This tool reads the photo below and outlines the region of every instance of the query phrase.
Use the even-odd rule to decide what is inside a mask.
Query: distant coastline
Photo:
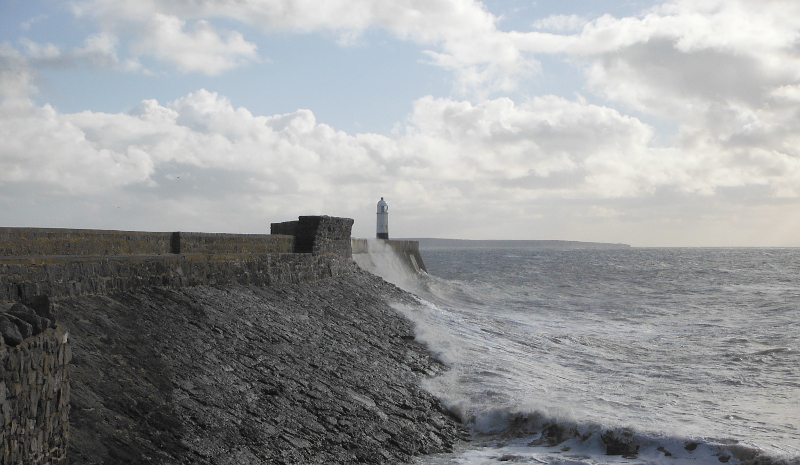
[[[482,248],[535,249],[558,249],[562,250],[583,249],[621,249],[632,248],[628,244],[555,240],[473,240],[451,239],[429,238],[411,238],[402,240],[409,240],[418,241],[420,250],[443,249],[465,249],[469,248],[474,249]]]

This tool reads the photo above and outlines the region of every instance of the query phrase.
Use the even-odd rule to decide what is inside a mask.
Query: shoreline
[[[389,302],[414,302],[411,295],[365,271],[355,272],[313,283],[266,286],[227,285],[169,289],[152,288],[105,296],[83,296],[58,301],[60,320],[70,329],[73,343],[69,463],[197,463],[201,464],[276,463],[408,463],[414,456],[451,451],[455,443],[469,437],[461,424],[436,397],[421,388],[420,381],[445,369],[424,346],[414,341],[413,324],[389,306]]]

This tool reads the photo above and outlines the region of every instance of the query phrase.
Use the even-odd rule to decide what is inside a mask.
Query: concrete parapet
[[[271,234],[276,235],[280,234],[293,235],[295,239],[294,248],[294,253],[310,253],[314,255],[332,254],[349,257],[352,255],[350,236],[354,219],[325,216],[301,216],[298,221],[293,221],[271,224]]]
[[[154,255],[170,253],[171,232],[143,232],[76,229],[34,228],[14,228],[2,227],[0,231],[0,257],[17,256],[67,255],[72,256],[109,255],[130,255],[135,254]]]
[[[159,255],[173,253],[199,253],[210,254],[243,253],[259,254],[270,253],[291,253],[294,248],[294,237],[283,235],[165,232],[144,232],[78,229],[18,228],[0,228],[0,257],[39,256],[106,256],[129,255]]]
[[[71,359],[71,350],[68,333],[61,327],[47,329],[39,335],[28,338],[16,347],[8,347],[0,342],[0,363],[4,371],[0,382],[0,441],[4,450],[0,460],[0,464],[23,464],[37,465],[66,463],[68,433],[69,397],[69,380],[68,365]]]
[[[299,221],[295,220],[296,221],[291,221],[276,223],[271,223],[271,231],[270,231],[272,235],[284,235],[295,236],[296,234]]]
[[[178,251],[173,250],[173,253],[234,254],[259,254],[292,253],[294,248],[294,237],[290,235],[229,234],[221,233],[206,233],[182,232],[178,233],[180,238],[180,246]]]
[[[92,294],[102,295],[128,291],[150,286],[174,288],[210,284],[247,284],[262,285],[316,281],[351,271],[350,231],[353,219],[324,216],[302,216],[298,221],[273,224],[272,229],[284,233],[267,235],[250,234],[172,233],[22,228],[0,228],[0,301],[18,301],[44,294],[54,298],[73,297]]]
[[[400,263],[413,272],[427,271],[423,260],[419,250],[419,242],[407,240],[361,239],[351,239],[352,257],[361,268],[371,272],[376,272],[376,267],[373,261],[373,257],[383,254],[390,254],[398,259]]]

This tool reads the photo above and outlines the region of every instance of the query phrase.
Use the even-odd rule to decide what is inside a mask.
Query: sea
[[[664,464],[775,463],[800,464],[800,249],[758,248],[676,248],[552,249],[481,248],[422,249],[428,273],[414,273],[386,254],[375,262],[378,275],[418,296],[419,305],[394,305],[415,323],[417,337],[450,369],[424,382],[424,387],[442,400],[467,426],[472,437],[452,453],[422,457],[419,464]]]

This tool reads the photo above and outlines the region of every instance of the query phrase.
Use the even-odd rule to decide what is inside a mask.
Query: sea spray
[[[721,462],[797,462],[800,455],[800,379],[797,337],[800,318],[800,252],[795,250],[723,249],[635,249],[618,251],[454,250],[424,251],[431,275],[414,274],[397,267],[383,277],[421,297],[423,306],[403,305],[395,307],[415,322],[418,336],[451,370],[425,384],[464,420],[474,431],[474,443],[459,454],[434,458],[430,463],[491,463],[507,461],[600,463],[624,460],[628,457],[655,463],[680,461]],[[564,432],[562,437],[550,437],[555,430]]]

